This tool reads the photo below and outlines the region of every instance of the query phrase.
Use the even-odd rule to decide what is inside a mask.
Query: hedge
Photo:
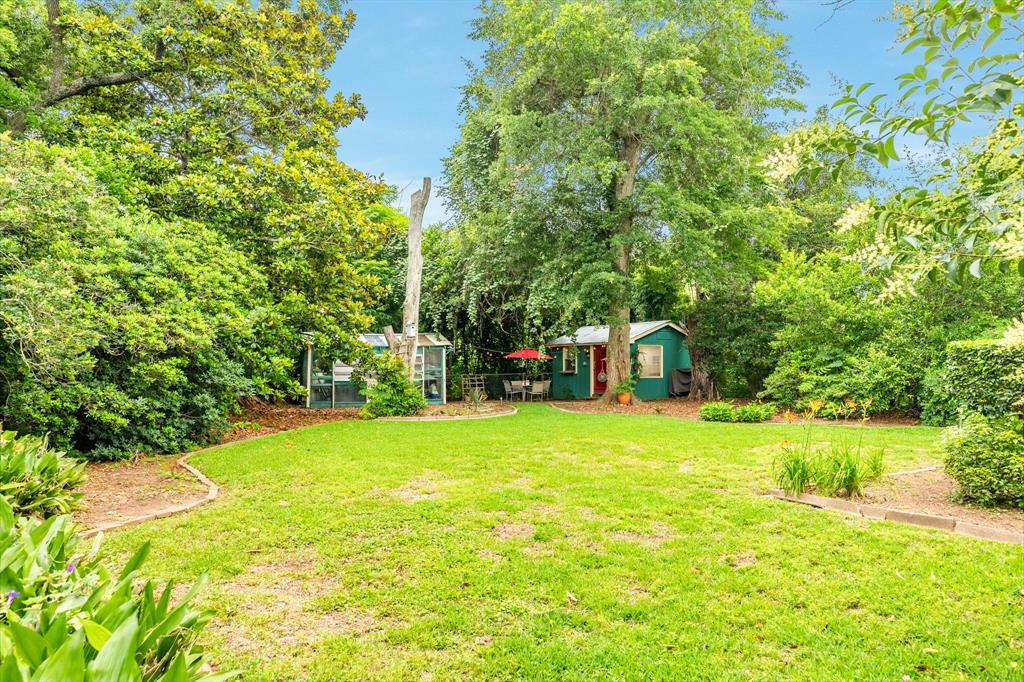
[[[1024,417],[1024,343],[1008,343],[1004,341],[984,339],[952,342],[948,345],[946,376],[948,392],[963,412],[976,412],[990,418],[1010,416]]]

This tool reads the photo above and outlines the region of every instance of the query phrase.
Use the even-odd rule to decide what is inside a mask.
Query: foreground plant
[[[782,452],[773,465],[773,476],[776,483],[786,494],[794,496],[812,489],[828,496],[838,495],[846,497],[863,496],[864,484],[880,478],[884,470],[884,449],[880,448],[868,451],[863,448],[863,430],[855,443],[841,443],[822,450],[815,450],[811,440],[811,422],[826,405],[821,401],[812,401],[804,416],[804,433],[799,444],[783,441]],[[861,420],[862,427],[867,423],[865,415]]]
[[[6,597],[0,605],[0,680],[19,682],[23,680],[180,682],[228,680],[234,673],[210,674],[203,672],[202,650],[194,643],[210,616],[193,608],[190,602],[206,580],[204,575],[178,603],[172,604],[173,581],[158,592],[152,580],[138,584],[138,570],[149,550],[148,542],[139,549],[116,578],[96,558],[99,541],[85,551],[69,515],[54,516],[42,521],[29,517],[16,517],[10,504],[0,496],[0,552],[3,568],[0,572],[0,588]]]
[[[50,448],[46,439],[28,435],[19,437],[16,432],[0,430],[0,492],[8,501],[16,514],[29,514],[43,516],[71,513],[82,494],[76,490],[85,479],[85,462],[78,462],[65,456],[64,453]]]

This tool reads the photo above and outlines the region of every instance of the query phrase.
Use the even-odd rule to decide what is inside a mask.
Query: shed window
[[[663,347],[660,345],[638,345],[638,350],[637,359],[641,367],[640,372],[640,378],[663,378]]]
[[[577,353],[575,349],[567,348],[563,350],[562,361],[562,372],[565,374],[577,374]]]

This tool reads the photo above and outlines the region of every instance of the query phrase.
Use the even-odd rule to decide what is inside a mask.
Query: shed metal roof
[[[417,346],[450,346],[451,344],[444,336],[438,333],[428,332],[417,334]],[[376,348],[386,348],[388,344],[384,334],[370,333],[360,335],[359,340],[369,344]]]
[[[609,326],[605,325],[579,327],[572,335],[564,335],[547,342],[547,347],[555,347],[577,345],[602,345],[608,343]],[[685,335],[687,334],[686,330],[670,320],[661,320],[630,323],[630,343],[665,327],[670,327]]]

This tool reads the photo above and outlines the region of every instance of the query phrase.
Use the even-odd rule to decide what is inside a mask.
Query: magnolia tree
[[[966,276],[981,277],[989,269],[1024,272],[1024,109],[1021,96],[1024,91],[1024,4],[1016,0],[937,1],[896,7],[902,21],[899,39],[906,53],[920,54],[920,63],[897,79],[898,96],[876,93],[872,82],[849,87],[833,107],[843,115],[845,126],[808,128],[791,133],[767,159],[769,174],[782,183],[824,172],[841,173],[843,167],[867,156],[884,165],[898,158],[897,146],[917,137],[940,153],[941,159],[911,185],[885,197],[868,197],[851,205],[835,226],[844,231],[871,225],[875,236],[855,255],[867,267],[890,272],[884,296],[910,291],[919,279],[945,276],[958,283]],[[966,144],[951,144],[953,132],[963,130],[980,133]]]

